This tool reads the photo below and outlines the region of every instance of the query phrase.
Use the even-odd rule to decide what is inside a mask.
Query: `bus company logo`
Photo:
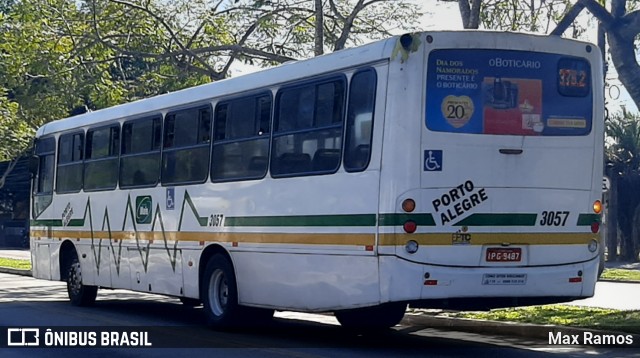
[[[471,234],[467,232],[466,233],[466,228],[462,228],[464,229],[459,230],[452,234],[452,245],[467,245],[471,244]]]
[[[151,223],[152,205],[152,200],[151,196],[140,196],[136,198],[136,223],[141,224],[147,224]]]

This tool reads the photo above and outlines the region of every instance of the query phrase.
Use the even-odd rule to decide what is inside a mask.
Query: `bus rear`
[[[564,301],[593,295],[598,270],[600,246],[599,223],[603,154],[602,65],[598,48],[589,44],[557,38],[499,33],[441,33],[412,38],[424,51],[417,51],[397,66],[399,84],[406,72],[421,73],[420,80],[404,78],[408,89],[414,84],[421,95],[408,94],[387,112],[386,121],[399,121],[385,126],[385,137],[402,144],[404,150],[385,147],[383,161],[391,156],[402,157],[395,165],[396,174],[383,173],[383,182],[405,170],[407,175],[381,197],[382,217],[396,217],[394,225],[381,225],[380,250],[383,255],[393,246],[395,259],[381,259],[388,264],[387,279],[395,286],[393,277],[405,270],[411,271],[411,289],[397,286],[388,292],[391,300],[416,298],[415,304],[429,307],[484,308]],[[405,143],[415,143],[410,149]]]

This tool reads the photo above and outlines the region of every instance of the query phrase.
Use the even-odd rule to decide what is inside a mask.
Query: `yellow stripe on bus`
[[[364,246],[375,245],[375,234],[320,234],[298,233],[219,233],[197,232],[137,232],[138,240],[161,242],[165,240],[170,241],[192,241],[257,243],[280,244],[307,244],[330,245],[347,245]],[[91,231],[53,230],[49,232],[44,230],[31,230],[31,237],[50,238],[91,239],[92,235]],[[108,232],[93,232],[93,239],[136,240],[136,232],[129,231],[113,231],[110,236]]]
[[[599,235],[590,233],[467,233],[469,238],[468,245],[506,244],[557,245],[580,244],[588,244],[594,239],[599,241]],[[413,240],[417,242],[421,245],[452,245],[454,242],[454,234],[436,233],[417,233],[412,234],[379,234],[379,244],[383,246],[405,245],[406,241]]]

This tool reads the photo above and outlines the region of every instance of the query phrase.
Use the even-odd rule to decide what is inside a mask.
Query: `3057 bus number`
[[[565,226],[567,219],[569,215],[569,211],[542,211],[542,217],[540,221],[540,225],[545,226]]]
[[[222,214],[211,214],[208,220],[208,226],[211,227],[219,227],[223,226],[224,222],[224,215]]]

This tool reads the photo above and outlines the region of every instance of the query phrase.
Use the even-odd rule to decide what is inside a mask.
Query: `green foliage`
[[[18,104],[10,101],[6,98],[6,90],[0,89],[0,161],[5,161],[16,157],[28,147],[34,130],[19,120],[17,115],[18,109]]]
[[[0,258],[0,267],[6,267],[16,269],[30,270],[31,268],[31,264],[30,260],[22,260],[6,258]]]
[[[605,130],[607,139],[605,149],[607,169],[609,175],[620,177],[626,177],[638,175],[640,172],[640,115],[636,114],[614,115],[606,124]]]
[[[640,282],[640,271],[629,269],[605,269],[601,276],[601,279],[611,280],[618,281],[636,281]]]
[[[552,31],[568,10],[575,2],[574,0],[506,0],[482,0],[480,12],[480,23],[482,28],[505,31],[522,31],[540,33],[546,34]],[[580,38],[584,33],[586,29],[582,24],[574,22],[571,37]]]
[[[266,66],[313,55],[314,38],[314,0],[236,0],[232,1],[202,0],[28,0],[21,1],[0,0],[0,85],[7,90],[0,93],[0,160],[11,158],[26,149],[36,128],[47,122],[87,110],[95,110],[228,77],[230,66],[237,61]],[[325,2],[325,48],[335,48],[337,42],[345,40],[348,46],[385,36],[394,28],[412,29],[411,24],[421,16],[416,6],[403,1],[386,0],[380,1],[334,0]],[[340,40],[341,33],[351,35]]]
[[[565,305],[545,305],[520,308],[497,309],[487,312],[471,312],[449,313],[448,316],[476,319],[499,321],[511,321],[538,324],[547,324],[578,327],[582,327],[594,329],[609,329],[626,332],[635,333],[640,333],[640,311],[624,311],[609,309],[594,308]]]
[[[640,115],[625,113],[621,115],[614,116],[606,123],[605,160],[606,164],[605,171],[616,188],[615,193],[617,206],[615,207],[620,235],[621,253],[625,260],[637,260],[638,254],[637,250],[640,246],[637,241],[638,219],[640,213]]]

